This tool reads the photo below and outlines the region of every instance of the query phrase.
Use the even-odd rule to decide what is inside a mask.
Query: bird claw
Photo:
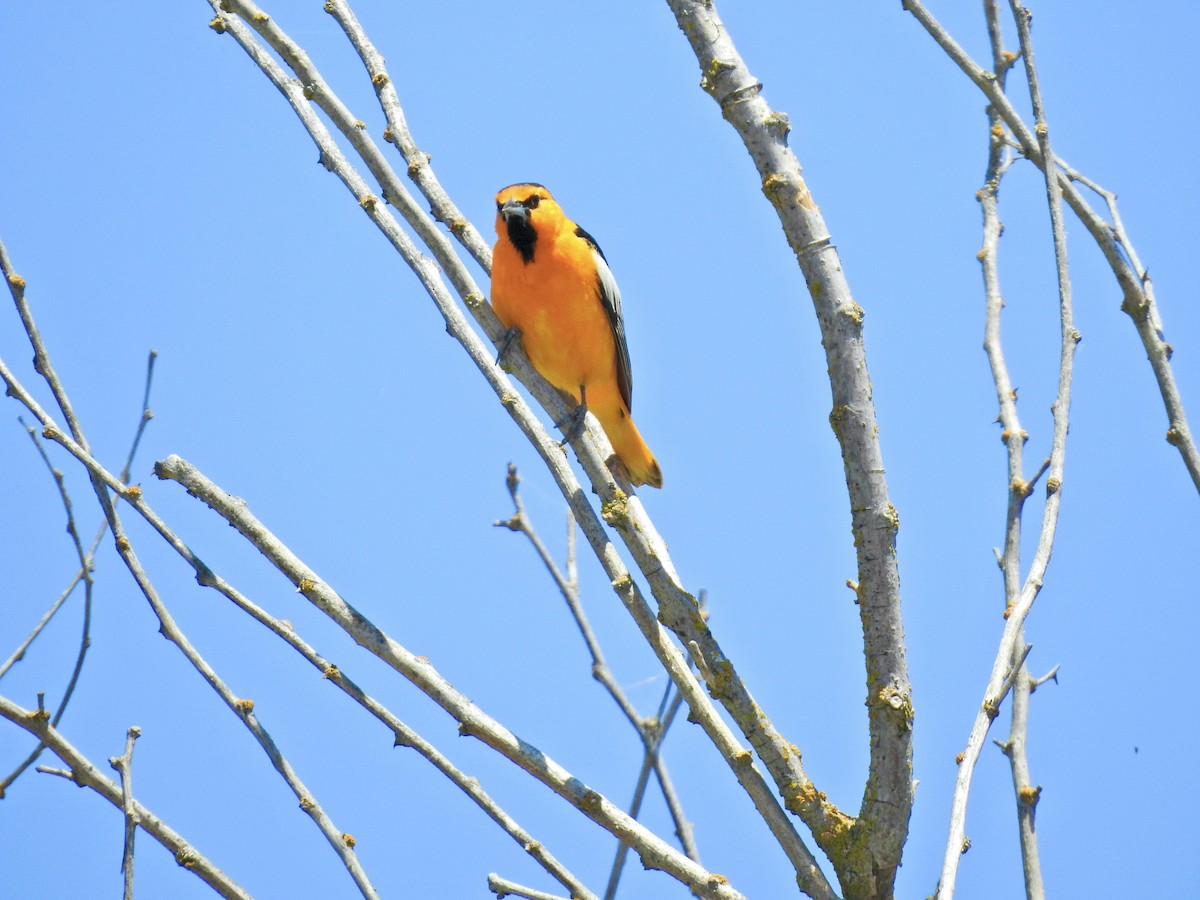
[[[564,436],[560,443],[560,447],[573,441],[582,435],[587,411],[586,403],[580,403],[565,417],[555,425],[563,432]]]
[[[580,385],[580,401],[562,421],[554,424],[563,431],[564,436],[560,443],[561,447],[582,435],[585,421],[588,410],[585,385]]]
[[[503,362],[517,340],[522,334],[519,328],[513,327],[507,329],[501,340],[495,362],[497,366],[502,366]]]

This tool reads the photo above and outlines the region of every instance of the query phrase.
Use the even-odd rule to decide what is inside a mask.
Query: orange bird
[[[491,284],[493,308],[510,333],[520,332],[529,361],[546,380],[578,404],[569,422],[568,438],[577,434],[589,409],[597,417],[634,485],[663,486],[660,467],[631,419],[632,375],[622,316],[620,291],[597,241],[568,217],[542,184],[524,183],[507,186],[496,195],[497,215]]]

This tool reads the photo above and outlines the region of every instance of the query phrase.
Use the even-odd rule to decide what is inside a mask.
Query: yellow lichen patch
[[[126,487],[124,492],[126,496],[132,499],[139,499],[142,495],[142,488],[138,485],[130,485]]]
[[[215,17],[209,22],[209,27],[217,33],[222,34],[227,31],[224,21],[219,17]]]
[[[326,679],[334,679],[340,676],[340,669],[334,664],[330,664],[323,670],[322,677]]]
[[[626,494],[618,488],[614,490],[612,497],[607,501],[603,503],[601,508],[602,516],[608,524],[615,526],[619,523],[623,522],[629,518],[628,498]]]
[[[710,92],[714,89],[716,81],[722,73],[731,69],[736,68],[734,64],[718,59],[714,58],[704,71],[700,84],[705,91]]]
[[[316,581],[307,577],[305,577],[300,579],[297,585],[297,592],[305,593],[316,587]]]
[[[762,191],[769,197],[775,194],[785,187],[787,182],[785,177],[778,173],[772,173],[762,180]]]
[[[876,695],[878,704],[902,715],[906,724],[911,724],[914,714],[911,697],[893,686],[887,686],[878,691]]]
[[[348,833],[343,833],[341,837],[346,846],[352,849],[356,846],[356,840],[352,834]]]
[[[1018,796],[1020,801],[1028,805],[1037,805],[1042,790],[1041,786],[1025,785],[1018,790]]]
[[[889,524],[893,531],[899,531],[900,523],[898,513],[893,504],[889,502],[883,516]]]
[[[368,194],[360,200],[360,206],[369,213],[374,212],[378,204],[378,199],[373,195]]]
[[[373,85],[378,88],[387,84],[390,79],[385,73],[377,73],[371,80]]]
[[[252,699],[242,698],[235,701],[235,705],[240,712],[244,714],[247,714],[253,711],[255,703]]]

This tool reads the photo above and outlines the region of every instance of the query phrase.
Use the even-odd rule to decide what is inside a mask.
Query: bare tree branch
[[[700,0],[667,0],[701,67],[702,84],[742,139],[762,179],[762,190],[774,207],[808,285],[822,333],[833,394],[832,424],[842,450],[859,566],[858,590],[867,672],[871,763],[858,817],[852,817],[835,808],[813,784],[779,735],[754,743],[795,812],[802,817],[833,862],[845,892],[860,896],[890,896],[906,836],[913,800],[911,727],[913,710],[905,658],[895,540],[899,518],[888,497],[863,340],[863,311],[854,301],[824,220],[802,177],[799,162],[787,146],[788,117],[771,109],[762,95],[760,83],[750,74],[711,2]]]
[[[65,435],[0,358],[0,378],[6,385],[7,393],[27,408],[43,426],[43,437],[57,442],[85,466],[121,558],[158,619],[162,635],[175,644],[225,703],[241,720],[267,754],[276,769],[301,801],[301,805],[321,830],[364,895],[370,898],[377,896],[343,832],[337,829],[301,781],[253,712],[253,700],[236,697],[178,627],[143,568],[117,514],[110,491],[126,499],[141,499],[141,488],[124,483],[105,469],[92,457],[85,441]],[[54,391],[60,405],[67,411],[71,405],[56,375],[24,296],[23,279],[21,289],[12,291],[28,337],[35,350],[35,363]],[[72,412],[73,432],[82,438],[82,428]]]
[[[1080,220],[1099,247],[1123,292],[1122,310],[1132,318],[1156,378],[1169,421],[1166,440],[1178,449],[1196,487],[1200,492],[1200,452],[1194,440],[1170,363],[1172,348],[1164,339],[1164,330],[1148,272],[1140,263],[1118,218],[1111,224],[1095,212],[1075,187],[1073,181],[1088,184],[1082,179],[1057,170],[1059,159],[1050,156],[1054,163],[1050,168],[1063,198]],[[1047,171],[1038,135],[1026,125],[997,83],[995,73],[980,67],[937,21],[920,0],[903,0],[903,5],[963,72],[986,96],[1012,133],[1021,152],[1043,171]],[[1115,196],[1099,191],[1111,210],[1115,208]]]
[[[437,221],[444,224],[478,263],[488,272],[491,267],[491,248],[478,230],[459,210],[434,174],[427,154],[421,152],[409,130],[393,81],[385,66],[383,58],[368,37],[347,3],[342,0],[330,0],[324,6],[343,29],[360,57],[374,87],[387,122],[384,138],[395,146],[406,162],[408,175],[428,201]]]
[[[1072,295],[1061,205],[1063,187],[1053,167],[1043,167],[1056,261],[1060,317],[1060,352],[1058,384],[1053,410],[1053,438],[1048,470],[1047,493],[1037,547],[1028,574],[1018,593],[1014,576],[1019,552],[1019,518],[1023,499],[1016,494],[1029,492],[1013,467],[1020,464],[1019,443],[1024,442],[1023,431],[1008,435],[1010,467],[1009,514],[1004,561],[1006,580],[1006,625],[982,704],[960,762],[953,799],[949,832],[938,890],[939,900],[952,898],[964,839],[967,799],[977,757],[1007,689],[1016,681],[1025,691],[1028,677],[1024,670],[1023,623],[1041,587],[1053,547],[1061,498],[1075,348],[1080,338],[1073,319]],[[1028,28],[1029,14],[1014,0],[1012,8],[1021,42],[1021,52],[1035,116],[1038,151],[1042,159],[1054,159]],[[1027,875],[1037,874],[1037,850],[1031,815],[1020,815],[1023,853]],[[1004,390],[1007,373],[993,361],[993,369],[1001,399],[1001,416],[1015,421],[1015,403],[1006,408]],[[1028,777],[1023,754],[1024,738],[1019,734],[1014,745],[1020,752],[1020,758],[1014,757],[1014,778]],[[1005,100],[1003,78],[994,74],[988,83]],[[998,326],[999,309],[989,310],[989,338]],[[1006,70],[1003,54],[993,45],[997,69]],[[998,122],[992,121],[992,160],[996,152]],[[994,99],[990,108],[992,116],[1003,116],[1000,103]],[[1038,896],[1038,885],[1026,882],[1031,897]],[[985,240],[998,236],[993,222]],[[1021,809],[1031,814],[1031,807],[1018,801]],[[995,41],[998,24],[989,27]],[[1025,694],[1020,722],[1024,722]],[[994,337],[998,355],[998,330]],[[1018,785],[1019,799],[1024,787]]]
[[[125,818],[125,830],[121,870],[124,877],[124,900],[132,900],[134,880],[134,842],[138,820],[134,805],[132,781],[132,756],[134,743],[141,734],[141,729],[132,725],[127,731],[127,740],[124,754],[118,757],[110,757],[109,763],[121,776],[122,806]]]
[[[61,773],[79,786],[91,789],[106,799],[117,809],[124,809],[124,800],[121,786],[102,775],[98,768],[73,746],[48,722],[49,716],[45,710],[26,710],[0,695],[0,716],[39,739],[70,768],[70,772]],[[133,798],[131,804],[138,826],[172,853],[178,864],[192,872],[222,897],[249,900],[250,895],[141,803]]]
[[[580,598],[574,551],[575,519],[568,509],[568,551],[565,575],[558,567],[527,514],[519,489],[520,480],[516,467],[509,463],[506,484],[514,504],[514,514],[507,520],[493,522],[497,526],[525,534],[561,593],[591,655],[593,676],[605,688],[637,732],[644,745],[643,763],[629,814],[637,818],[650,771],[655,772],[683,849],[694,862],[700,862],[689,825],[660,754],[659,749],[682,701],[682,696],[676,693],[668,708],[670,681],[657,715],[649,718],[640,715],[609,669],[602,650],[588,619]],[[613,896],[628,847],[620,843],[605,897]]]
[[[735,898],[742,896],[721,878],[704,870],[533,746],[519,738],[479,708],[441,676],[428,661],[412,653],[375,626],[326,584],[249,512],[245,502],[225,492],[187,462],[174,455],[156,464],[155,473],[161,478],[176,481],[232,525],[313,603],[359,644],[411,682],[459,722],[459,733],[475,737],[522,768],[617,838],[636,847],[645,867],[665,871],[704,897]]]
[[[536,890],[519,884],[493,873],[488,875],[488,885],[490,890],[499,898],[511,896],[522,898],[526,900],[574,900],[574,898],[566,898]]]
[[[655,772],[659,779],[679,837],[687,855],[696,862],[700,861],[695,846],[684,838],[687,823],[681,811],[672,807],[671,799],[674,793],[659,754],[661,744],[681,705],[682,699],[678,692],[671,697],[671,686],[669,683],[658,714],[653,723],[644,723],[641,729],[645,743],[643,760],[629,808],[630,815],[638,818],[651,772]],[[614,900],[628,852],[628,847],[622,843],[617,849],[605,893],[605,900]]]

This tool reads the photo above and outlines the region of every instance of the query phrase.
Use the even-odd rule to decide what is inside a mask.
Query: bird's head
[[[544,234],[557,228],[565,219],[562,210],[546,188],[538,183],[518,183],[502,189],[496,196],[497,217],[496,222],[497,235],[501,239],[507,238],[521,254],[526,262],[531,261],[539,232]]]

